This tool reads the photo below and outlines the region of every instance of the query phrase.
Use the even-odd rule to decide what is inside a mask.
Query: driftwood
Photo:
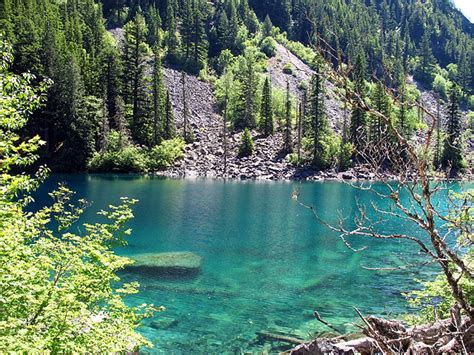
[[[310,342],[299,345],[289,352],[293,355],[311,355],[332,353],[337,354],[353,354],[358,353],[362,354],[385,353],[435,354],[448,353],[455,353],[470,354],[474,352],[474,322],[467,316],[462,317],[458,308],[454,308],[451,318],[438,321],[432,324],[407,328],[400,322],[396,320],[387,320],[371,316],[365,318],[358,312],[364,323],[363,331],[364,337],[346,342],[342,337],[327,339],[316,339]]]
[[[276,341],[274,340],[281,341],[286,343],[295,344],[301,344],[304,340],[293,337],[276,333],[274,333],[266,331],[258,331],[257,334],[260,337],[271,340]]]

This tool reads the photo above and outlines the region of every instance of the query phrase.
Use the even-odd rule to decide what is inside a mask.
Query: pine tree
[[[472,77],[472,73],[474,64],[473,59],[472,61],[473,54],[467,51],[462,56],[459,64],[458,75],[458,81],[465,94],[469,94],[473,90],[471,86]]]
[[[350,131],[351,141],[357,151],[364,147],[366,136],[366,113],[357,103],[364,100],[366,91],[365,86],[365,75],[366,65],[364,53],[360,52],[359,53],[356,58],[353,81],[354,81],[354,89],[356,97],[354,99],[356,102],[352,110]]]
[[[292,137],[291,133],[292,127],[292,122],[291,111],[292,107],[291,103],[290,92],[289,82],[287,80],[286,90],[286,94],[285,115],[285,121],[284,142],[284,151],[287,152],[291,152],[292,150]]]
[[[324,148],[322,142],[323,137],[326,132],[328,124],[327,123],[327,119],[325,114],[324,91],[324,81],[318,65],[311,79],[311,89],[309,99],[309,128],[307,134],[312,140],[312,157],[313,165],[317,168],[324,168],[323,159]]]
[[[235,54],[236,51],[235,44],[235,40],[237,37],[238,32],[239,28],[239,20],[236,8],[234,1],[230,1],[228,2],[229,6],[228,10],[229,28],[229,37],[232,41],[232,44],[230,48]]]
[[[175,11],[176,11],[175,7],[172,1],[167,1],[167,19],[166,24],[167,22],[167,39],[166,44],[168,49],[167,52],[167,58],[169,62],[174,63],[179,62],[180,58],[180,43],[177,23]]]
[[[271,88],[270,79],[267,77],[264,82],[262,93],[262,98],[260,114],[260,131],[266,136],[273,134],[274,130],[272,103]]]
[[[205,29],[205,24],[206,18],[205,7],[206,5],[200,0],[194,0],[193,5],[193,13],[192,22],[193,26],[192,39],[192,50],[193,56],[192,58],[191,69],[196,72],[203,68],[207,60],[207,54],[208,46],[207,35]]]
[[[398,115],[398,125],[397,125],[399,133],[405,138],[409,137],[407,122],[407,116],[408,114],[406,92],[406,83],[405,80],[401,81],[398,89],[398,96],[400,105]],[[405,77],[405,74],[402,75]]]
[[[461,134],[461,115],[459,107],[459,87],[453,86],[450,91],[447,120],[446,133],[446,138],[445,138],[443,154],[441,162],[443,168],[451,168],[451,175],[454,175],[463,169],[464,165],[462,153]]]
[[[247,53],[245,56],[240,58],[238,77],[239,80],[238,85],[237,100],[235,110],[235,121],[234,126],[239,129],[248,128],[256,128],[255,107],[255,101],[257,81],[255,70],[255,59],[252,53]]]
[[[239,148],[239,157],[246,157],[252,155],[252,154],[254,150],[254,145],[252,137],[248,128],[245,128],[241,138],[241,142]]]
[[[267,37],[272,35],[273,24],[268,14],[267,14],[264,20],[263,29],[263,38]]]
[[[107,45],[102,52],[102,76],[101,80],[106,94],[105,98],[108,112],[111,118],[116,115],[117,109],[116,104],[118,95],[121,95],[122,83],[122,64],[119,52],[117,47],[112,45]]]
[[[152,81],[153,103],[153,145],[158,145],[161,138],[162,127],[164,122],[165,100],[165,87],[162,70],[161,63],[161,55],[159,45],[159,41],[156,41],[154,48],[154,61]]]
[[[173,138],[175,135],[175,131],[176,131],[175,127],[173,109],[172,104],[170,98],[169,91],[167,91],[166,94],[165,115],[165,117],[163,129],[163,139],[167,140]]]
[[[146,21],[148,28],[148,34],[147,41],[149,45],[153,47],[156,45],[161,46],[161,27],[162,23],[160,15],[153,2],[149,7],[146,13]]]
[[[389,119],[390,113],[390,104],[389,99],[385,91],[384,85],[380,81],[376,83],[375,89],[372,100],[376,111],[382,114]],[[370,119],[370,125],[369,129],[371,144],[378,144],[382,141],[388,138],[387,126],[385,122],[377,115],[372,115]]]
[[[226,12],[222,10],[219,14],[217,24],[217,29],[216,27],[218,45],[220,50],[221,50],[234,47],[233,46],[233,40],[231,37],[230,33],[229,22]]]
[[[193,25],[194,0],[183,0],[182,11],[182,19],[184,19],[180,24],[180,31],[182,42],[182,46],[184,50],[184,60],[188,61],[191,51],[193,42],[194,23]]]
[[[150,129],[147,115],[149,115],[147,104],[148,104],[148,90],[144,70],[145,63],[148,55],[148,47],[146,43],[147,28],[143,16],[138,12],[134,19],[125,26],[124,73],[125,103],[132,106],[131,128],[133,137],[143,144],[149,143],[148,131]]]
[[[182,72],[181,80],[182,88],[182,97],[183,119],[183,138],[186,143],[191,143],[194,139],[191,129],[189,125],[188,120],[189,111],[187,99],[186,84],[185,74],[186,73]]]

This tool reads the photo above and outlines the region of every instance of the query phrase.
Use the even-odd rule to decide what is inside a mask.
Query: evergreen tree
[[[156,45],[161,46],[161,27],[162,23],[160,15],[153,2],[149,7],[146,13],[146,21],[148,28],[148,34],[147,41],[149,45],[153,47]]]
[[[273,24],[268,14],[265,17],[263,25],[263,38],[267,37],[272,35]]]
[[[446,138],[445,138],[443,154],[441,162],[443,168],[451,168],[451,175],[454,175],[464,168],[463,156],[462,155],[461,132],[461,115],[459,107],[459,87],[453,86],[450,90],[446,130]]]
[[[290,90],[289,83],[287,80],[286,90],[286,94],[285,115],[285,121],[284,142],[284,151],[287,152],[291,152],[292,150],[292,137],[291,133],[292,129],[291,105]]]
[[[169,91],[167,91],[166,94],[165,115],[165,117],[163,129],[163,139],[167,140],[173,138],[175,135],[176,127],[175,129],[174,116],[172,104],[170,98]]]
[[[171,63],[175,63],[179,62],[180,58],[180,41],[179,37],[177,21],[175,12],[176,10],[174,5],[173,7],[173,1],[169,0],[167,2],[167,37],[166,43],[167,47],[167,58]]]
[[[408,126],[407,123],[408,119],[407,117],[408,113],[406,93],[406,83],[404,79],[400,84],[398,88],[398,96],[400,105],[398,115],[398,125],[397,125],[399,133],[405,138],[409,138]]]
[[[389,98],[386,93],[384,85],[380,81],[376,83],[374,92],[372,100],[375,110],[380,113],[389,118],[391,110]],[[382,118],[377,115],[372,115],[370,119],[370,125],[369,130],[370,136],[370,140],[372,144],[378,144],[382,141],[388,139],[388,129],[387,125]]]
[[[161,63],[161,56],[158,41],[154,45],[154,61],[152,81],[153,103],[153,145],[158,145],[161,137],[162,126],[164,122],[165,102],[165,87],[162,70]]]
[[[470,94],[473,89],[471,85],[472,81],[472,74],[474,63],[472,59],[473,55],[472,52],[466,51],[462,56],[458,68],[458,82],[462,89],[465,94]]]
[[[255,105],[257,81],[257,77],[255,71],[255,59],[253,53],[246,53],[245,57],[241,57],[239,63],[237,100],[235,110],[235,121],[234,126],[239,129],[248,128],[256,128]]]
[[[254,145],[252,137],[250,132],[248,128],[245,128],[241,138],[241,142],[239,148],[239,157],[246,157],[252,155],[252,154],[254,150]]]
[[[266,136],[273,134],[274,130],[273,114],[272,105],[272,99],[270,79],[267,77],[264,82],[262,93],[262,97],[260,115],[260,131]]]
[[[352,110],[350,131],[351,141],[356,149],[356,151],[362,149],[364,145],[366,137],[366,113],[357,103],[363,101],[365,97],[365,79],[366,63],[364,54],[360,51],[356,58],[353,75],[354,89],[356,97],[354,99],[356,103],[355,105]]]
[[[182,88],[182,97],[183,119],[183,139],[186,143],[190,143],[193,141],[191,128],[189,127],[188,118],[189,111],[188,107],[187,98],[186,85],[185,74],[186,73],[182,72],[181,80]]]
[[[228,10],[229,28],[229,38],[231,39],[232,43],[230,50],[231,49],[235,54],[236,50],[235,45],[235,40],[237,37],[238,32],[239,28],[239,20],[236,8],[235,3],[234,1],[230,1],[228,2],[229,6]]]
[[[207,60],[207,54],[208,46],[207,35],[205,30],[206,12],[205,3],[201,0],[194,0],[193,5],[193,13],[192,22],[193,26],[192,39],[192,55],[193,53],[192,61],[190,65],[191,69],[196,72],[203,68]]]
[[[184,60],[188,61],[192,48],[193,43],[194,21],[193,10],[195,0],[183,0],[182,11],[182,19],[183,19],[180,23],[180,33],[182,42],[182,46],[184,50]]]
[[[323,140],[325,134],[328,126],[325,112],[324,93],[324,81],[318,65],[311,79],[311,87],[309,99],[309,128],[307,135],[312,141],[312,159],[313,165],[317,168],[324,168],[323,155],[324,151]]]
[[[149,103],[148,94],[148,87],[144,73],[144,69],[149,49],[146,43],[147,28],[143,16],[139,12],[125,27],[124,62],[124,95],[125,103],[132,106],[132,113],[130,125],[132,130],[133,137],[143,144],[149,144],[149,135],[150,125],[148,121],[149,114],[147,104]]]
[[[220,50],[221,50],[234,47],[233,46],[233,39],[231,36],[229,25],[229,21],[226,12],[222,10],[219,14],[217,24],[217,36],[218,46]]]
[[[106,95],[105,99],[108,113],[112,117],[116,116],[117,109],[116,105],[118,96],[121,95],[122,81],[122,64],[118,48],[113,44],[108,44],[102,52],[102,79],[101,79]]]

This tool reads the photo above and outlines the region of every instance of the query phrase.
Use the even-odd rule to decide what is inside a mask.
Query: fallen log
[[[292,344],[301,344],[305,341],[303,340],[298,338],[270,332],[266,331],[258,331],[256,334],[262,338],[275,341],[275,340],[284,342]]]
[[[365,325],[363,332],[365,337],[353,340],[347,341],[340,337],[325,339],[318,339],[299,345],[293,349],[289,353],[293,355],[315,355],[331,353],[344,354],[351,354],[358,353],[362,354],[383,353],[411,353],[415,354],[424,353],[436,354],[449,353],[460,353],[467,354],[474,353],[474,322],[467,316],[462,317],[456,311],[451,318],[437,321],[432,324],[407,328],[400,322],[396,320],[388,320],[371,316],[365,318],[359,313]]]

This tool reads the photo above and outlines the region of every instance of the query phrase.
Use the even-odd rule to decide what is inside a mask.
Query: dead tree
[[[382,207],[373,202],[368,205],[360,205],[353,222],[341,216],[336,224],[331,224],[321,218],[315,208],[300,201],[296,190],[294,197],[301,205],[311,210],[317,220],[336,233],[348,248],[357,253],[366,247],[355,249],[350,242],[354,238],[373,238],[383,240],[404,240],[414,244],[422,257],[404,267],[408,268],[430,263],[438,265],[456,303],[453,309],[451,318],[422,328],[407,329],[399,322],[364,316],[357,311],[364,323],[363,332],[368,337],[356,344],[330,341],[313,344],[320,349],[312,353],[335,351],[347,351],[392,353],[403,351],[438,353],[449,351],[468,353],[474,350],[474,307],[460,285],[463,279],[473,283],[474,267],[465,259],[462,251],[455,247],[458,235],[467,235],[466,246],[472,249],[473,239],[472,219],[462,220],[458,215],[473,213],[472,194],[460,199],[450,198],[447,176],[441,179],[430,173],[430,152],[435,141],[439,118],[417,102],[409,103],[411,107],[416,107],[423,116],[428,116],[429,125],[422,142],[414,142],[405,137],[390,118],[378,111],[366,100],[357,95],[348,83],[352,67],[351,63],[335,68],[330,62],[339,55],[320,37],[317,43],[324,43],[318,49],[321,58],[325,58],[327,76],[337,87],[346,89],[342,98],[352,107],[356,107],[381,120],[388,138],[377,142],[359,141],[357,154],[361,157],[361,169],[368,170],[374,174],[376,181],[356,182],[349,183],[355,188],[370,192],[375,196],[390,202],[389,207]],[[410,223],[423,231],[424,236],[402,233],[385,233],[381,227],[387,217]],[[436,201],[440,193],[447,197],[450,209],[437,205]],[[389,88],[385,87],[386,94],[395,102],[399,102],[396,94]],[[307,344],[294,353],[303,355]]]

